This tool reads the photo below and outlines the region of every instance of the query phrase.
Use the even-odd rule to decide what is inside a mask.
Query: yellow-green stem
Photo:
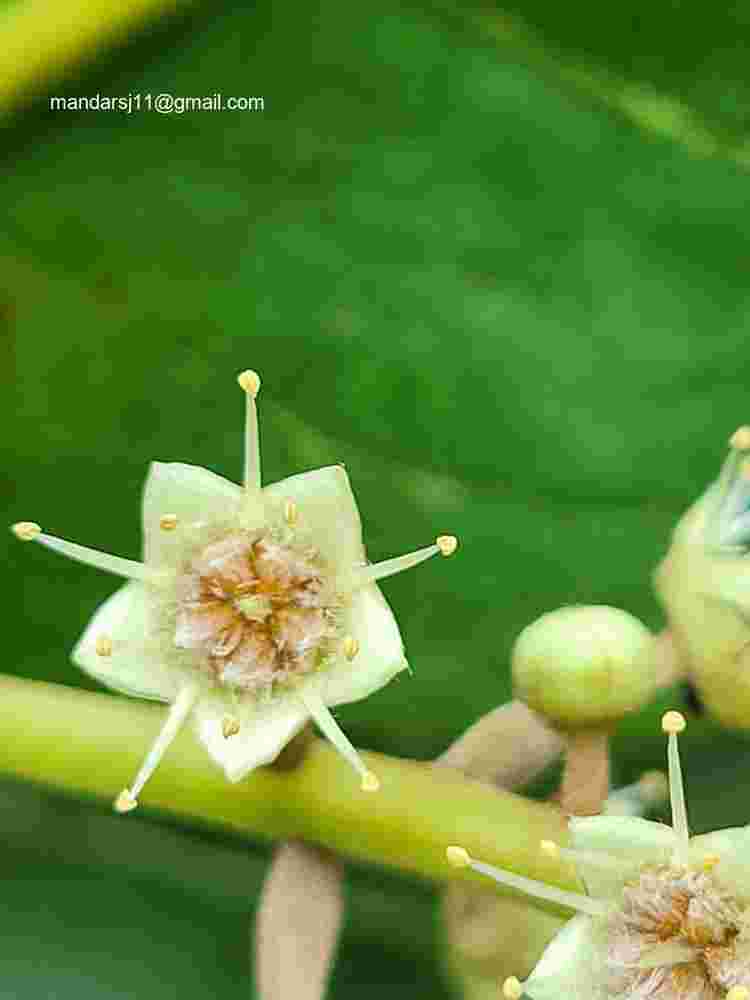
[[[34,96],[47,79],[57,76],[83,60],[90,58],[104,45],[118,42],[134,29],[150,19],[174,11],[191,0],[64,0],[12,0],[0,16],[0,111],[8,109],[14,102]]]
[[[533,802],[467,778],[452,770],[372,753],[363,756],[382,782],[378,793],[363,793],[351,768],[324,742],[314,738],[301,764],[289,771],[271,767],[258,769],[238,785],[228,783],[190,732],[184,731],[173,744],[143,796],[143,807],[166,811],[190,821],[222,826],[238,834],[275,839],[307,839],[355,858],[440,881],[476,879],[468,869],[458,870],[446,864],[445,851],[450,844],[462,845],[476,858],[568,888],[577,887],[571,867],[546,856],[538,848],[542,838],[565,843],[567,836],[562,815],[551,805]],[[92,795],[110,802],[128,782],[160,726],[165,708],[128,699],[0,675],[0,727],[4,743],[0,767],[7,774],[52,786],[76,795]]]

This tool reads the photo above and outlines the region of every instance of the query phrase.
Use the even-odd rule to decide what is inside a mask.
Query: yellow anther
[[[686,721],[684,716],[679,711],[668,711],[663,716],[661,722],[663,732],[669,735],[678,734],[684,731],[686,727]]]
[[[161,529],[165,531],[170,531],[175,529],[178,523],[178,517],[174,514],[165,514],[160,517],[159,524]]]
[[[343,651],[346,658],[351,661],[357,656],[360,648],[360,642],[354,637],[349,635],[344,638],[342,646],[343,646]]]
[[[118,796],[114,803],[114,807],[115,811],[121,814],[127,813],[135,809],[138,804],[137,800],[132,795],[129,789],[125,788]]]
[[[726,995],[726,1000],[747,1000],[750,996],[750,991],[747,987],[741,986],[735,986],[730,989]]]
[[[239,721],[236,717],[229,715],[224,715],[221,725],[224,738],[227,739],[236,734],[239,733],[241,727]]]
[[[721,856],[714,854],[707,854],[702,860],[702,866],[705,872],[709,872],[715,868],[721,861]]]
[[[741,426],[733,433],[729,440],[729,446],[734,449],[742,451],[750,450],[750,426]]]
[[[540,843],[540,850],[548,857],[556,859],[560,857],[560,849],[558,844],[551,840],[542,840]]]
[[[459,846],[449,846],[446,850],[446,856],[449,863],[454,867],[459,868],[468,867],[471,863],[471,859],[469,853],[463,848]]]
[[[380,788],[380,782],[377,776],[372,772],[368,771],[363,774],[361,782],[361,790],[367,792],[377,792]]]
[[[95,650],[97,655],[101,657],[107,657],[112,654],[113,646],[112,639],[107,635],[103,634],[96,637]]]
[[[299,511],[296,503],[291,500],[286,500],[284,506],[284,519],[289,526],[293,526],[297,523]]]
[[[261,381],[259,375],[254,371],[249,369],[240,373],[237,377],[238,385],[247,393],[253,396],[257,396],[259,390],[261,385]]]
[[[34,539],[40,534],[42,529],[37,523],[28,521],[22,521],[12,525],[11,529],[18,538],[23,541],[29,541]]]
[[[504,997],[508,1000],[518,1000],[521,998],[523,991],[520,981],[515,977],[512,976],[507,978],[503,984],[502,991]]]
[[[451,535],[438,536],[435,543],[443,556],[450,556],[455,552],[458,546],[458,541],[456,537]]]

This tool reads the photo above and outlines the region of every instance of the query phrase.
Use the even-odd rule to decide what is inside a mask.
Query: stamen
[[[171,706],[165,722],[159,734],[148,752],[131,788],[127,788],[122,791],[115,802],[115,810],[119,812],[128,812],[138,805],[138,796],[178,733],[197,700],[200,690],[198,685],[191,684],[182,688],[177,697]]]
[[[541,852],[551,858],[566,860],[577,865],[584,864],[622,871],[624,862],[613,855],[597,851],[587,851],[560,847],[556,842],[549,840],[541,840],[540,845]]]
[[[138,804],[136,799],[131,794],[130,792],[126,787],[118,796],[115,801],[114,806],[115,811],[121,814],[124,814],[133,810],[137,807]]]
[[[354,586],[361,587],[393,575],[415,566],[439,553],[446,556],[452,554],[457,548],[457,540],[452,536],[440,536],[434,544],[407,554],[364,567],[357,567],[354,573]]]
[[[172,531],[177,527],[178,519],[175,514],[166,514],[161,516],[159,523],[161,529],[165,531]]]
[[[222,718],[222,732],[225,739],[227,739],[240,732],[240,728],[241,728],[239,720],[235,717],[227,714]]]
[[[238,374],[238,383],[245,393],[246,399],[245,444],[244,471],[244,484],[246,489],[259,490],[261,485],[260,457],[258,423],[256,399],[261,383],[258,374],[250,369]]]
[[[721,857],[716,854],[704,856],[701,863],[701,866],[706,873],[711,872],[721,861]]]
[[[694,961],[699,956],[699,952],[687,943],[679,941],[666,941],[658,944],[644,953],[637,963],[638,967],[642,969],[651,969],[676,965]]]
[[[15,523],[10,527],[13,532],[21,541],[30,541],[36,538],[41,532],[41,528],[37,523],[28,521]]]
[[[162,575],[150,569],[140,562],[123,558],[89,548],[61,538],[42,533],[38,525],[31,522],[21,522],[12,528],[15,534],[24,541],[34,541],[67,557],[85,564],[123,577],[154,583],[158,583]]]
[[[113,646],[112,639],[107,635],[103,634],[96,637],[95,650],[97,655],[101,657],[107,657],[111,655],[113,650]]]
[[[448,557],[456,552],[458,545],[458,539],[454,536],[447,535],[443,536],[437,536],[436,543],[441,554],[445,557]]]
[[[380,786],[378,778],[368,770],[357,751],[352,745],[335,720],[326,705],[317,693],[308,687],[302,687],[300,691],[300,697],[305,707],[325,736],[339,753],[351,764],[361,777],[361,790],[366,791],[377,791]]]
[[[608,907],[603,903],[581,894],[562,890],[473,859],[464,848],[452,846],[447,849],[446,854],[449,862],[455,867],[469,867],[473,870],[489,877],[500,884],[517,889],[529,895],[559,904],[592,916],[604,916],[608,911]]]
[[[510,976],[504,982],[502,988],[503,997],[507,1000],[520,1000],[523,993],[523,987],[521,982],[515,976]]]
[[[670,800],[672,815],[672,824],[677,841],[673,856],[673,863],[683,866],[688,864],[689,833],[677,735],[685,729],[686,721],[683,715],[676,711],[669,711],[662,717],[662,729],[668,736],[668,757]]]
[[[750,427],[746,426],[741,426],[732,434],[729,440],[729,447],[739,451],[745,451],[750,450]]]
[[[296,503],[291,500],[287,500],[284,505],[284,519],[289,526],[292,527],[297,523],[299,511]]]
[[[344,638],[342,646],[345,657],[350,661],[354,660],[358,653],[360,648],[360,642],[354,637],[349,635]]]

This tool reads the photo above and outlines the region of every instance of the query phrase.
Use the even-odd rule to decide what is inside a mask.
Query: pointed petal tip
[[[129,789],[125,788],[117,797],[113,805],[115,811],[120,814],[124,814],[132,811],[137,807],[138,803],[137,799],[132,795]]]
[[[10,530],[20,541],[31,541],[41,534],[42,529],[39,524],[29,521],[23,521],[12,524]]]

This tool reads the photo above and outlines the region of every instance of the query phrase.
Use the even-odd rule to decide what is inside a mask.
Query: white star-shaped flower
[[[358,510],[345,470],[337,465],[299,474],[261,488],[256,398],[261,380],[248,370],[237,378],[247,397],[244,486],[237,485],[205,469],[181,463],[152,464],[143,498],[143,563],[110,555],[46,534],[32,521],[13,525],[15,535],[130,580],[97,610],[73,652],[74,663],[112,689],[138,697],[169,702],[171,707],[161,731],[130,788],[122,791],[115,804],[120,813],[134,808],[143,787],[186,719],[191,715],[202,743],[233,783],[257,766],[270,763],[311,718],[360,775],[363,790],[376,790],[379,784],[334,720],[329,707],[362,699],[380,688],[407,666],[397,623],[376,582],[437,554],[450,555],[458,545],[452,536],[440,536],[432,546],[375,565],[367,564]]]
[[[474,860],[461,847],[448,848],[448,858],[454,865],[468,866],[502,884],[579,911],[549,943],[529,978],[523,983],[513,976],[503,984],[503,995],[510,1000],[526,995],[534,1000],[746,1000],[750,997],[750,827],[727,829],[691,838],[689,834],[677,739],[686,722],[679,712],[667,712],[662,726],[669,735],[668,755],[673,827],[632,816],[599,816],[570,819],[571,849],[544,841],[541,850],[574,862],[587,894],[565,891]]]

